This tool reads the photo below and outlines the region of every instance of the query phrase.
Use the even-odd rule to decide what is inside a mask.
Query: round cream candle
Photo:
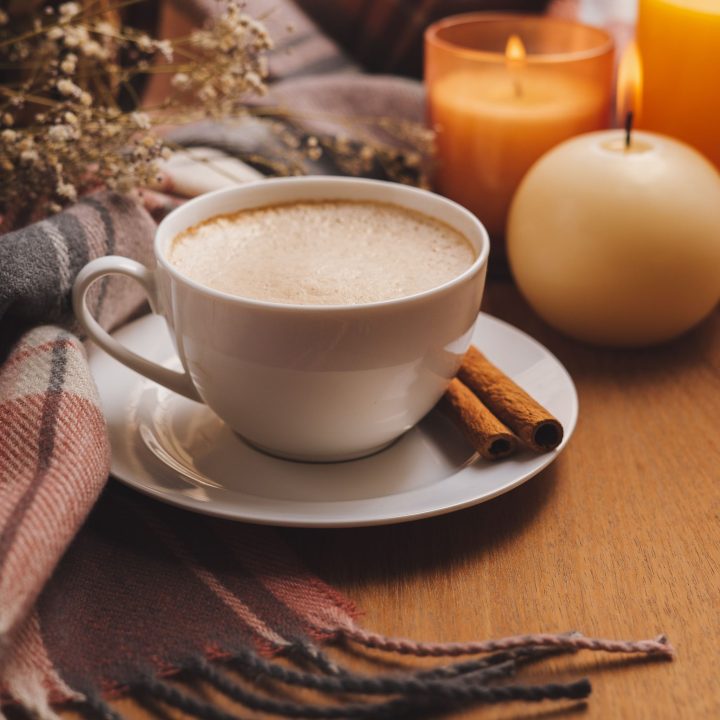
[[[720,299],[720,176],[712,164],[689,146],[667,137],[638,131],[631,134],[629,145],[622,130],[589,133],[562,143],[537,162],[524,178],[511,207],[508,228],[508,255],[513,274],[525,298],[544,319],[567,334],[592,343],[627,346],[651,344],[667,340],[692,327],[710,313]]]

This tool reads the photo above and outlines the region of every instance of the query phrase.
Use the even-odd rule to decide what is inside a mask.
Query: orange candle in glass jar
[[[638,126],[670,135],[689,143],[706,156],[720,169],[720,85],[715,74],[720,63],[720,0],[640,0],[637,30],[637,40],[643,67],[644,82],[641,114],[638,119]]]
[[[425,75],[430,123],[436,133],[437,155],[435,189],[471,209],[488,228],[496,251],[502,249],[507,213],[513,194],[529,167],[550,148],[572,136],[608,126],[612,91],[613,43],[605,31],[569,22],[546,18],[476,13],[448,18],[430,27],[426,34]]]

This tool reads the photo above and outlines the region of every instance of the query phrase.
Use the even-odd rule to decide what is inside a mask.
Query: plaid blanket
[[[0,594],[0,643],[7,643],[12,630],[25,615],[103,487],[108,470],[109,449],[92,379],[89,374],[82,345],[65,327],[47,324],[69,318],[69,292],[75,275],[90,258],[115,252],[151,262],[154,224],[147,212],[134,201],[109,193],[85,199],[62,214],[2,237],[0,244],[0,320],[5,341],[1,350],[9,352],[0,369]],[[92,302],[99,319],[108,329],[125,319],[144,301],[137,287],[112,279],[96,288]],[[20,327],[35,326],[12,342]]]
[[[118,717],[106,701],[126,692],[149,704],[160,700],[196,717],[232,718],[194,687],[198,679],[251,709],[292,717],[396,717],[483,703],[584,697],[591,691],[588,681],[528,685],[507,680],[519,668],[553,653],[588,649],[668,657],[673,651],[664,638],[637,642],[600,641],[577,634],[521,636],[474,643],[423,643],[380,636],[358,626],[354,606],[303,567],[276,531],[192,515],[160,504],[111,482],[106,488],[110,451],[96,391],[69,309],[69,291],[76,273],[90,258],[117,253],[151,264],[155,221],[138,199],[105,192],[88,197],[59,214],[0,238],[0,701],[19,703],[42,718],[54,717],[54,703],[78,702],[108,717]],[[345,116],[374,113],[409,119],[422,117],[422,90],[411,81],[350,75],[286,79],[274,89],[278,103]],[[178,142],[218,149],[235,158],[257,151],[283,153],[275,137],[254,124],[225,123],[184,128],[175,134]],[[445,657],[478,656],[428,669],[363,675],[346,670],[337,655],[320,648],[328,644],[365,647],[396,655]],[[137,286],[121,277],[98,283],[89,302],[101,324],[111,330],[138,312],[144,301]],[[307,29],[288,74],[297,74],[305,56],[316,70],[322,53],[336,52],[322,67],[351,69],[339,52],[303,16],[295,16]],[[314,120],[300,131],[333,133],[342,131],[327,121]],[[308,164],[307,171],[342,172],[329,158]],[[317,703],[293,694],[294,687],[324,695]],[[203,2],[191,4],[200,13]]]

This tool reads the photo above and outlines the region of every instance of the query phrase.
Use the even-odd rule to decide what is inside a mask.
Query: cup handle
[[[137,281],[144,289],[148,297],[152,311],[160,315],[155,273],[133,259],[117,256],[107,256],[91,260],[79,273],[74,283],[72,294],[73,307],[76,318],[91,339],[113,358],[140,374],[161,385],[192,400],[203,402],[186,372],[176,372],[144,358],[129,350],[106,332],[97,322],[90,312],[86,301],[87,292],[93,283],[104,276],[112,274],[124,275]]]

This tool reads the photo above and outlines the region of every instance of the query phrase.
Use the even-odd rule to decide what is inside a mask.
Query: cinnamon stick
[[[517,435],[527,446],[538,452],[545,452],[553,449],[559,445],[563,437],[563,428],[558,420],[506,375],[489,361],[477,348],[471,346],[464,358],[458,376],[487,407],[491,412]]]
[[[497,460],[511,455],[517,449],[517,439],[508,428],[495,417],[483,404],[474,393],[459,380],[455,377],[450,383],[441,402],[441,406],[463,433],[466,438],[476,451],[486,460]]]

